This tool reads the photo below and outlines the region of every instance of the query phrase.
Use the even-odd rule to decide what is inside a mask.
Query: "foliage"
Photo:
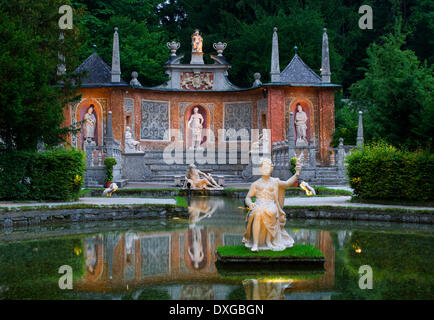
[[[79,194],[83,181],[83,176],[85,168],[84,153],[76,150],[57,149],[59,150],[42,152],[14,151],[0,154],[0,184],[5,187],[0,189],[0,199],[5,200],[67,200],[78,199]]]
[[[69,73],[62,75],[57,75],[56,71],[59,60],[58,54],[59,50],[65,58],[67,71],[74,70],[70,67],[78,62],[76,52],[81,44],[81,37],[78,28],[63,31],[65,39],[60,43],[58,21],[60,17],[58,11],[59,7],[70,2],[61,0],[50,0],[44,1],[22,0],[12,1],[0,0],[0,37],[2,41],[0,55],[0,130],[0,149],[15,150],[35,150],[38,142],[43,140],[48,146],[56,145],[62,142],[71,128],[62,128],[64,104],[75,97],[75,91],[71,87],[71,81],[76,78]],[[75,10],[74,17],[80,17],[80,12]],[[63,82],[63,88],[55,84]]]
[[[165,45],[169,38],[167,33],[159,23],[158,18],[154,13],[154,8],[161,2],[156,0],[125,0],[85,1],[79,0],[74,2],[75,6],[84,10],[84,14],[80,22],[80,29],[86,36],[86,42],[79,52],[82,61],[92,53],[95,44],[96,50],[103,60],[110,64],[112,59],[112,46],[114,27],[118,27],[122,78],[129,83],[132,71],[138,71],[141,85],[157,85],[167,80],[165,75],[163,66],[168,58],[168,50]]]
[[[367,49],[368,59],[364,78],[351,86],[352,98],[358,108],[364,110],[365,122],[370,127],[364,130],[375,139],[383,139],[392,144],[397,145],[405,144],[410,147],[433,147],[434,125],[434,87],[433,66],[421,65],[417,57],[413,51],[401,49],[405,42],[405,37],[399,30],[399,25],[394,33],[381,38],[381,44],[374,43]]]
[[[323,258],[324,256],[316,247],[309,245],[305,245],[297,244],[290,248],[286,248],[286,249],[282,251],[278,251],[266,250],[257,252],[253,252],[247,248],[243,245],[226,246],[218,247],[217,252],[223,257],[268,257],[272,258],[287,257],[296,257]]]
[[[293,158],[291,158],[290,161],[290,170],[293,175],[296,173],[296,164],[298,159],[295,157]]]
[[[112,157],[108,157],[104,159],[104,164],[106,167],[106,174],[105,181],[108,182],[112,182],[113,178],[113,168],[117,163],[116,159]]]
[[[347,171],[350,181],[350,185],[354,190],[354,194],[363,199],[390,200],[432,200],[434,193],[434,184],[432,178],[432,172],[434,172],[434,154],[425,151],[411,152],[400,150],[383,142],[377,142],[366,146],[362,149],[354,150],[346,159],[348,164]]]

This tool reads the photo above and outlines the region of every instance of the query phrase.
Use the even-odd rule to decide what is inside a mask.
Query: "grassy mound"
[[[253,252],[247,248],[243,245],[227,246],[218,247],[217,251],[220,256],[226,258],[237,258],[264,257],[273,259],[274,258],[324,258],[324,255],[315,247],[311,245],[305,245],[297,244],[290,248],[288,248],[282,251],[278,251],[266,250],[257,252]]]

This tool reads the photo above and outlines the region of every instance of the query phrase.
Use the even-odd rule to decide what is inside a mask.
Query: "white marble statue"
[[[297,103],[297,110],[295,118],[295,124],[297,136],[296,142],[296,146],[306,146],[308,145],[307,136],[307,116],[305,112],[303,110],[301,105]]]
[[[203,189],[212,190],[220,190],[224,189],[213,179],[211,175],[198,170],[194,164],[190,164],[187,172],[185,178],[185,182],[183,188],[187,189],[189,184],[191,190],[199,190]]]
[[[139,141],[135,141],[132,137],[132,135],[131,130],[129,126],[126,126],[125,139],[125,153],[128,153],[141,152],[140,143]]]
[[[203,124],[204,120],[202,115],[198,112],[198,107],[195,107],[193,111],[195,112],[190,116],[189,122],[188,120],[187,126],[191,131],[191,144],[190,149],[201,149],[200,145],[202,140],[202,132]]]
[[[246,231],[242,241],[246,247],[251,249],[251,251],[266,250],[280,251],[293,246],[294,241],[284,228],[286,221],[286,215],[282,208],[284,201],[285,189],[293,185],[300,174],[301,168],[299,159],[296,165],[296,173],[286,181],[282,181],[278,178],[270,177],[273,170],[273,165],[270,159],[265,158],[260,160],[260,166],[259,170],[262,177],[252,184],[244,202],[250,209]],[[254,196],[255,202],[251,201]]]
[[[84,124],[84,139],[88,142],[94,141],[95,137],[96,119],[95,115],[93,113],[94,107],[93,103],[88,109],[86,114],[84,116],[85,123]]]

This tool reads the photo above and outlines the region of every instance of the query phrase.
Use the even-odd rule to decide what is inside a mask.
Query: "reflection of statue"
[[[291,278],[285,281],[274,281],[266,279],[259,279],[261,280],[253,279],[247,279],[242,282],[246,292],[246,296],[248,300],[284,300],[284,290],[289,287],[293,281]]]
[[[192,198],[188,208],[189,216],[189,221],[190,225],[194,225],[200,221],[205,218],[210,218],[218,208],[223,207],[224,203],[222,199],[218,199],[206,197],[199,198]],[[202,212],[204,214],[201,216]]]
[[[141,151],[140,146],[140,142],[133,139],[132,136],[131,130],[129,126],[126,126],[125,139],[125,153],[130,152],[139,152]]]
[[[202,48],[203,38],[200,36],[199,31],[197,28],[194,33],[191,38],[192,38],[192,52],[195,52],[202,53]]]
[[[87,112],[84,116],[85,123],[84,124],[84,138],[89,142],[93,141],[95,139],[95,135],[96,119],[95,115],[93,114],[94,106],[95,105],[91,104],[87,111]]]
[[[307,138],[307,133],[306,135],[307,127],[306,123],[307,121],[307,116],[305,112],[303,110],[301,105],[297,103],[297,112],[295,118],[295,123],[297,136],[296,145],[299,146],[303,146],[308,145]]]
[[[190,185],[190,189],[197,189],[218,190],[224,189],[212,178],[210,174],[207,174],[197,169],[194,164],[190,164],[190,165],[185,177],[184,189],[188,188],[188,184]]]
[[[285,213],[282,208],[284,200],[285,188],[294,184],[300,173],[300,162],[297,160],[296,173],[286,181],[281,181],[280,179],[270,177],[273,170],[273,166],[271,160],[267,159],[261,159],[259,170],[262,176],[259,180],[255,181],[251,186],[245,201],[251,211],[249,213],[247,226],[243,241],[247,247],[254,251],[270,249],[276,251],[281,251],[288,247],[292,247],[294,241],[284,229],[286,221]],[[253,204],[252,197],[257,198]]]
[[[190,148],[192,149],[196,148],[200,148],[200,146],[202,138],[202,132],[203,124],[204,120],[202,115],[198,112],[198,107],[194,107],[194,113],[191,115],[187,125],[188,128],[191,129],[191,144]]]
[[[201,228],[197,227],[192,227],[194,228],[190,229],[192,234],[192,242],[188,249],[188,253],[195,269],[199,269],[199,265],[203,260],[205,256],[204,254],[204,250],[202,242],[202,239]]]
[[[87,272],[92,275],[96,274],[95,273],[95,270],[97,266],[99,257],[98,256],[98,247],[101,243],[101,236],[97,235],[99,236],[95,236],[88,238],[86,238],[85,243],[85,253],[86,261],[85,263]]]

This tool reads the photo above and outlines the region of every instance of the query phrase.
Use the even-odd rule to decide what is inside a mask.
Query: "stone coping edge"
[[[434,224],[434,210],[407,209],[395,208],[356,207],[328,206],[286,206],[282,209],[285,211],[287,218],[315,219],[348,220],[380,221],[393,222],[415,223],[430,224]]]
[[[29,210],[17,210],[0,212],[0,226],[6,227],[29,225],[34,225],[48,223],[58,223],[79,222],[120,220],[137,219],[160,218],[170,218],[174,217],[189,218],[188,208],[172,205],[157,205],[151,204],[148,205],[100,206],[77,208],[33,208]]]

